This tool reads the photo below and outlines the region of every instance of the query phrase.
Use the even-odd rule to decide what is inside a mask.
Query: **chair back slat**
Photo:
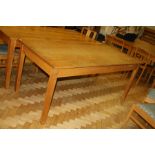
[[[95,40],[97,35],[97,32],[89,29],[90,28],[83,27],[81,33],[81,34],[86,36],[87,37],[93,39],[91,40]]]

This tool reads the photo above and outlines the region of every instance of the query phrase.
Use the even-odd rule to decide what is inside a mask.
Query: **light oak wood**
[[[133,71],[131,75],[130,79],[125,89],[124,94],[122,98],[122,104],[124,102],[131,87],[134,81],[134,79],[136,75],[139,68],[139,66],[137,66]]]
[[[10,27],[1,26],[0,29],[0,37],[3,41],[3,42],[7,43],[9,47],[8,50],[7,56],[7,61],[5,61],[6,66],[6,74],[5,87],[8,88],[10,83],[11,73],[13,60],[15,47],[20,47],[20,46],[17,41],[17,39],[22,38],[36,38],[34,39],[43,38],[47,38],[45,39],[51,38],[55,39],[55,41],[56,43],[61,40],[67,40],[65,41],[75,42],[77,41],[82,44],[83,44],[83,40],[86,38],[83,36],[78,37],[78,41],[77,39],[76,34],[78,34],[78,32],[74,32],[70,30],[66,30],[61,28],[40,27],[30,26],[20,26],[18,27],[14,26]],[[90,44],[91,40],[91,39],[87,38],[89,41]],[[72,40],[71,38],[68,34],[72,36]],[[68,32],[66,35],[66,31]],[[6,58],[4,59],[5,60],[6,60]]]
[[[8,52],[7,59],[8,60],[10,61],[7,61],[6,68],[7,72],[6,70],[6,77],[5,82],[6,80],[6,86],[5,84],[6,88],[8,88],[10,84],[11,72],[13,61],[14,57],[14,53],[16,44],[16,40],[13,39],[12,38],[8,44],[8,51],[10,51],[12,52]]]
[[[46,121],[48,114],[51,103],[52,98],[54,93],[55,85],[56,87],[57,75],[57,70],[53,70],[50,75],[49,79],[46,93],[45,98],[44,105],[40,121],[42,125],[43,124],[46,122]]]
[[[20,51],[19,61],[18,68],[18,72],[17,70],[18,73],[16,79],[16,84],[15,91],[18,92],[19,91],[20,81],[21,83],[21,78],[23,67],[24,62],[25,58],[25,53],[23,51],[23,46],[21,46]]]

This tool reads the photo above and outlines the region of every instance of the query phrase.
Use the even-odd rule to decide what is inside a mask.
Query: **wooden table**
[[[30,27],[24,26],[20,27],[14,26],[7,27],[1,26],[0,29],[0,37],[4,42],[8,44],[7,65],[6,63],[6,72],[5,87],[8,88],[9,88],[10,83],[12,66],[14,55],[15,46],[16,47],[20,47],[20,46],[17,41],[17,39],[22,38],[37,38],[35,39],[42,38],[47,38],[45,39],[51,38],[55,37],[55,35],[59,36],[59,39],[71,40],[70,36],[72,36],[72,41],[77,40],[76,34],[79,32],[68,31],[67,35],[66,33],[63,33],[67,31],[61,28],[57,28],[41,27],[37,26],[39,27],[29,26]],[[85,39],[84,36],[82,36],[77,38],[81,40],[79,41],[81,41]],[[58,35],[56,34],[62,34],[62,36]],[[69,33],[69,37],[68,35]],[[56,41],[56,38],[55,39]]]
[[[100,44],[94,41],[88,39],[82,40],[80,34],[74,33],[78,36],[73,36],[67,30],[63,35],[71,39],[61,39],[63,38],[61,33],[55,35],[55,37],[46,39],[44,38],[22,38],[19,42],[21,45],[20,58],[17,76],[16,85],[16,91],[19,90],[22,73],[23,66],[24,62],[24,59],[26,56],[49,75],[49,79],[46,93],[45,98],[43,109],[40,121],[41,123],[45,123],[48,115],[48,113],[56,84],[58,78],[64,77],[85,75],[94,74],[109,73],[125,71],[129,71],[133,70],[131,77],[128,83],[124,92],[122,100],[124,101],[128,93],[130,88],[138,69],[139,62],[136,60],[127,56],[119,51],[118,49],[111,47],[107,45]]]
[[[20,54],[18,70],[15,90],[18,91],[20,86],[21,79],[24,60],[26,56],[49,75],[49,79],[42,113],[40,121],[41,123],[45,123],[47,117],[56,84],[58,78],[64,77],[75,76],[87,75],[91,74],[110,73],[125,71],[133,71],[129,81],[125,89],[122,99],[124,101],[130,89],[132,83],[137,72],[138,68],[140,62],[134,59],[129,57],[122,53],[116,48],[101,44],[97,42],[83,36],[77,32],[70,30],[61,29],[57,28],[33,27],[1,27],[0,36],[4,41],[8,43],[9,47],[6,80],[6,87],[8,87],[10,82],[11,69],[15,46],[20,47]]]

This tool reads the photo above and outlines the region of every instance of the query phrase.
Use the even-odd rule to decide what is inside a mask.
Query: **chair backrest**
[[[133,45],[131,45],[133,44],[128,41],[124,40],[124,48],[127,49],[127,55],[131,56],[132,57],[134,49]]]
[[[140,48],[135,48],[135,50],[133,56],[135,58],[140,60],[141,61],[142,61],[147,64],[152,64],[152,61],[149,53],[148,53],[144,50]]]
[[[124,40],[120,38],[116,37],[118,36],[110,35],[106,35],[106,43],[113,46],[117,46],[121,47],[121,52],[123,50],[124,46]]]
[[[89,29],[90,28],[83,27],[81,33],[81,34],[86,36],[87,37],[93,39],[91,40],[95,40],[96,36],[97,36],[97,32]]]
[[[7,55],[1,54],[0,55],[0,68],[6,67],[7,57]],[[18,63],[19,56],[17,55],[16,54],[13,60],[13,65],[12,63],[13,67],[17,67]]]
[[[113,36],[113,44],[115,44],[119,46],[124,46],[124,40],[116,36]]]

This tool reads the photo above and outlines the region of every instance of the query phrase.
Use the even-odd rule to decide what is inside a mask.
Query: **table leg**
[[[137,67],[133,70],[133,71],[129,81],[125,89],[122,99],[122,104],[124,102],[132,85],[135,77],[138,71],[139,66]]]
[[[12,65],[13,61],[15,48],[16,42],[15,40],[10,40],[8,44],[8,50],[7,61],[6,68],[5,83],[5,88],[9,88],[11,76]]]
[[[58,73],[54,72],[50,75],[49,79],[46,93],[45,97],[45,101],[44,102],[42,114],[40,119],[40,123],[43,124],[45,123],[47,118],[51,103],[54,92],[54,91],[56,84],[57,78],[57,74]]]
[[[16,83],[15,87],[15,91],[18,92],[19,90],[21,80],[23,67],[24,64],[25,54],[23,50],[23,47],[20,48],[19,62],[17,72]]]

